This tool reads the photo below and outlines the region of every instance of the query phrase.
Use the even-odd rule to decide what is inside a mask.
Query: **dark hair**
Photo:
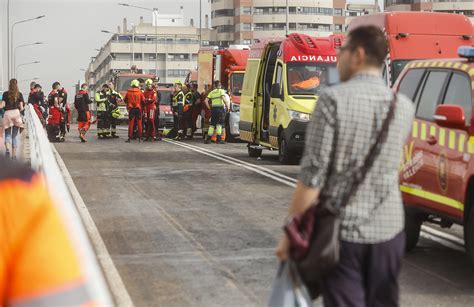
[[[102,89],[103,89],[105,88],[110,89],[109,85],[105,83],[102,85]]]
[[[30,84],[30,88],[33,87],[34,88],[37,83],[34,81],[33,80]]]
[[[9,101],[14,103],[15,102],[16,102],[19,97],[20,93],[19,92],[18,84],[16,79],[11,79],[9,83],[8,94]]]
[[[218,80],[214,81],[214,87],[216,88],[220,86],[221,84],[222,83]]]
[[[197,89],[198,87],[197,83],[193,82],[191,84],[191,88]]]
[[[366,64],[379,67],[383,65],[388,53],[388,46],[386,38],[384,34],[381,29],[375,26],[370,25],[368,26],[361,26],[356,28],[349,32],[347,39],[346,47],[352,51],[353,51],[360,47],[364,49],[366,56]]]
[[[53,89],[57,89],[55,88],[57,87],[61,84],[57,81],[53,83],[52,86]]]
[[[85,83],[81,85],[81,89],[83,89],[87,87],[88,85]]]
[[[43,87],[39,84],[35,84],[34,87],[35,89],[40,88],[41,88]]]

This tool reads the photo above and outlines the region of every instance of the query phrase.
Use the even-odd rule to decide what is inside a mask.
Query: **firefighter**
[[[137,80],[133,80],[131,83],[131,88],[128,90],[124,100],[127,105],[127,107],[129,114],[129,118],[128,139],[125,141],[128,142],[133,138],[134,127],[136,123],[139,136],[143,135],[142,134],[142,110],[145,102],[145,98],[140,88],[140,82]],[[138,140],[140,143],[140,136]]]
[[[120,116],[120,111],[118,107],[118,103],[122,102],[123,98],[118,92],[114,90],[114,84],[111,82],[108,83],[109,88],[108,99],[109,104],[108,105],[108,114],[110,125],[110,136],[113,138],[118,138],[120,137],[116,134],[117,130],[116,131],[117,120]]]
[[[2,198],[0,202],[0,236],[2,245],[0,255],[0,306],[93,306],[97,305],[87,288],[89,276],[85,274],[86,269],[82,264],[81,257],[83,253],[72,240],[73,235],[69,232],[66,222],[49,194],[42,175],[34,172],[24,166],[11,162],[0,156],[0,194]]]
[[[158,92],[159,78],[158,76],[156,80],[155,80],[153,85],[156,92],[156,102],[155,121],[155,136],[156,134],[155,140],[162,140],[161,132],[159,131],[160,121],[160,112],[161,94],[159,90]]]
[[[146,141],[155,141],[156,130],[155,125],[155,121],[157,94],[155,89],[153,85],[153,80],[147,79],[145,83],[146,87],[144,92],[145,102],[145,117],[144,119],[146,124],[145,127],[145,133]]]
[[[216,141],[218,144],[222,144],[226,143],[222,139],[222,128],[225,116],[226,108],[229,109],[228,103],[225,98],[226,92],[221,86],[220,81],[214,81],[214,89],[208,94],[206,102],[206,106],[211,109],[211,121],[207,136],[205,136],[204,144],[210,144],[210,139],[214,133],[214,129],[217,135]]]
[[[97,105],[97,134],[99,139],[106,139],[109,135],[109,129],[110,125],[108,113],[108,103],[109,87],[107,84],[103,84],[101,90],[95,94],[95,101]]]
[[[58,81],[54,83],[58,85],[57,86],[57,87],[59,107],[62,114],[60,126],[61,133],[61,137],[64,141],[65,139],[66,132],[70,132],[70,109],[67,103],[67,99],[68,95],[67,92]]]
[[[92,102],[89,96],[88,91],[88,84],[81,84],[81,90],[76,94],[75,99],[74,105],[77,111],[77,118],[79,134],[80,141],[84,143],[87,142],[85,136],[90,126],[91,116],[89,106]]]
[[[192,139],[193,137],[193,123],[192,125],[193,117],[193,104],[192,106],[193,100],[193,93],[190,91],[188,86],[184,85],[183,88],[183,93],[185,97],[183,111],[183,119],[182,117],[183,125],[183,129],[186,133],[186,138],[188,139]]]
[[[177,140],[181,140],[183,136],[182,123],[182,117],[185,100],[185,96],[182,90],[182,85],[181,81],[177,80],[179,81],[175,81],[175,91],[173,94],[172,102],[173,112],[173,116],[174,130],[177,131],[177,136],[174,138]]]

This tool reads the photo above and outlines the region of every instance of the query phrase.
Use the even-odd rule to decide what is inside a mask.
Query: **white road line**
[[[462,247],[464,247],[465,243],[464,240],[456,236],[446,233],[443,232],[428,226],[423,225],[422,228],[422,230],[429,234],[437,236],[442,238],[453,243],[458,245]]]
[[[211,154],[214,156],[219,156],[228,160],[231,160],[235,162],[240,164],[244,164],[253,168],[255,168],[268,173],[274,176],[276,176],[286,180],[290,182],[296,183],[297,179],[290,177],[272,170],[261,166],[237,159],[223,154],[207,149],[193,145],[187,143],[174,141],[172,140],[166,140],[165,138],[165,141],[176,144],[181,144],[185,145],[190,148],[197,149],[197,150],[206,152]]]
[[[243,167],[251,171],[272,179],[291,187],[295,187],[296,180],[295,179],[266,168],[243,161],[234,158],[229,156],[196,146],[188,144],[187,143],[164,139],[166,142],[189,149],[224,162],[237,166]],[[423,237],[429,239],[449,248],[460,251],[465,251],[464,247],[464,243],[461,239],[426,226],[422,226],[422,230],[420,234]],[[287,179],[286,178],[292,179],[291,181]]]
[[[237,166],[242,167],[266,177],[267,177],[291,187],[296,187],[296,184],[277,176],[273,175],[268,172],[255,168],[253,164],[242,163],[242,161],[220,154],[217,154],[213,152],[209,152],[205,151],[198,147],[190,145],[185,143],[168,140],[163,140],[166,142],[179,146],[198,152],[205,155],[227,163]]]
[[[76,206],[83,222],[86,230],[94,247],[97,257],[100,263],[106,279],[111,291],[117,306],[130,307],[134,305],[129,295],[118,271],[114,264],[112,259],[98,230],[80,194],[76,187],[70,174],[64,162],[54,146],[51,146],[60,169]]]

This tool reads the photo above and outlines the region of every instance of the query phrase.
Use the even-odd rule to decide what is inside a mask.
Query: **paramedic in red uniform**
[[[146,88],[144,92],[145,102],[145,119],[144,117],[146,130],[145,132],[146,134],[146,141],[154,141],[156,133],[155,123],[156,105],[157,95],[156,91],[153,86],[153,82],[151,79],[147,79],[145,83],[146,84]]]

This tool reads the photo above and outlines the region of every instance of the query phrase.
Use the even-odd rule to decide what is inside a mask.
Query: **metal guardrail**
[[[112,299],[106,282],[92,246],[90,242],[79,213],[68,188],[54,155],[45,131],[36,114],[32,106],[28,105],[25,112],[25,117],[27,125],[30,147],[31,165],[33,169],[42,173],[49,191],[68,230],[75,248],[78,252],[80,256],[81,266],[86,283],[86,289],[93,300],[98,306],[113,306],[114,304]]]

